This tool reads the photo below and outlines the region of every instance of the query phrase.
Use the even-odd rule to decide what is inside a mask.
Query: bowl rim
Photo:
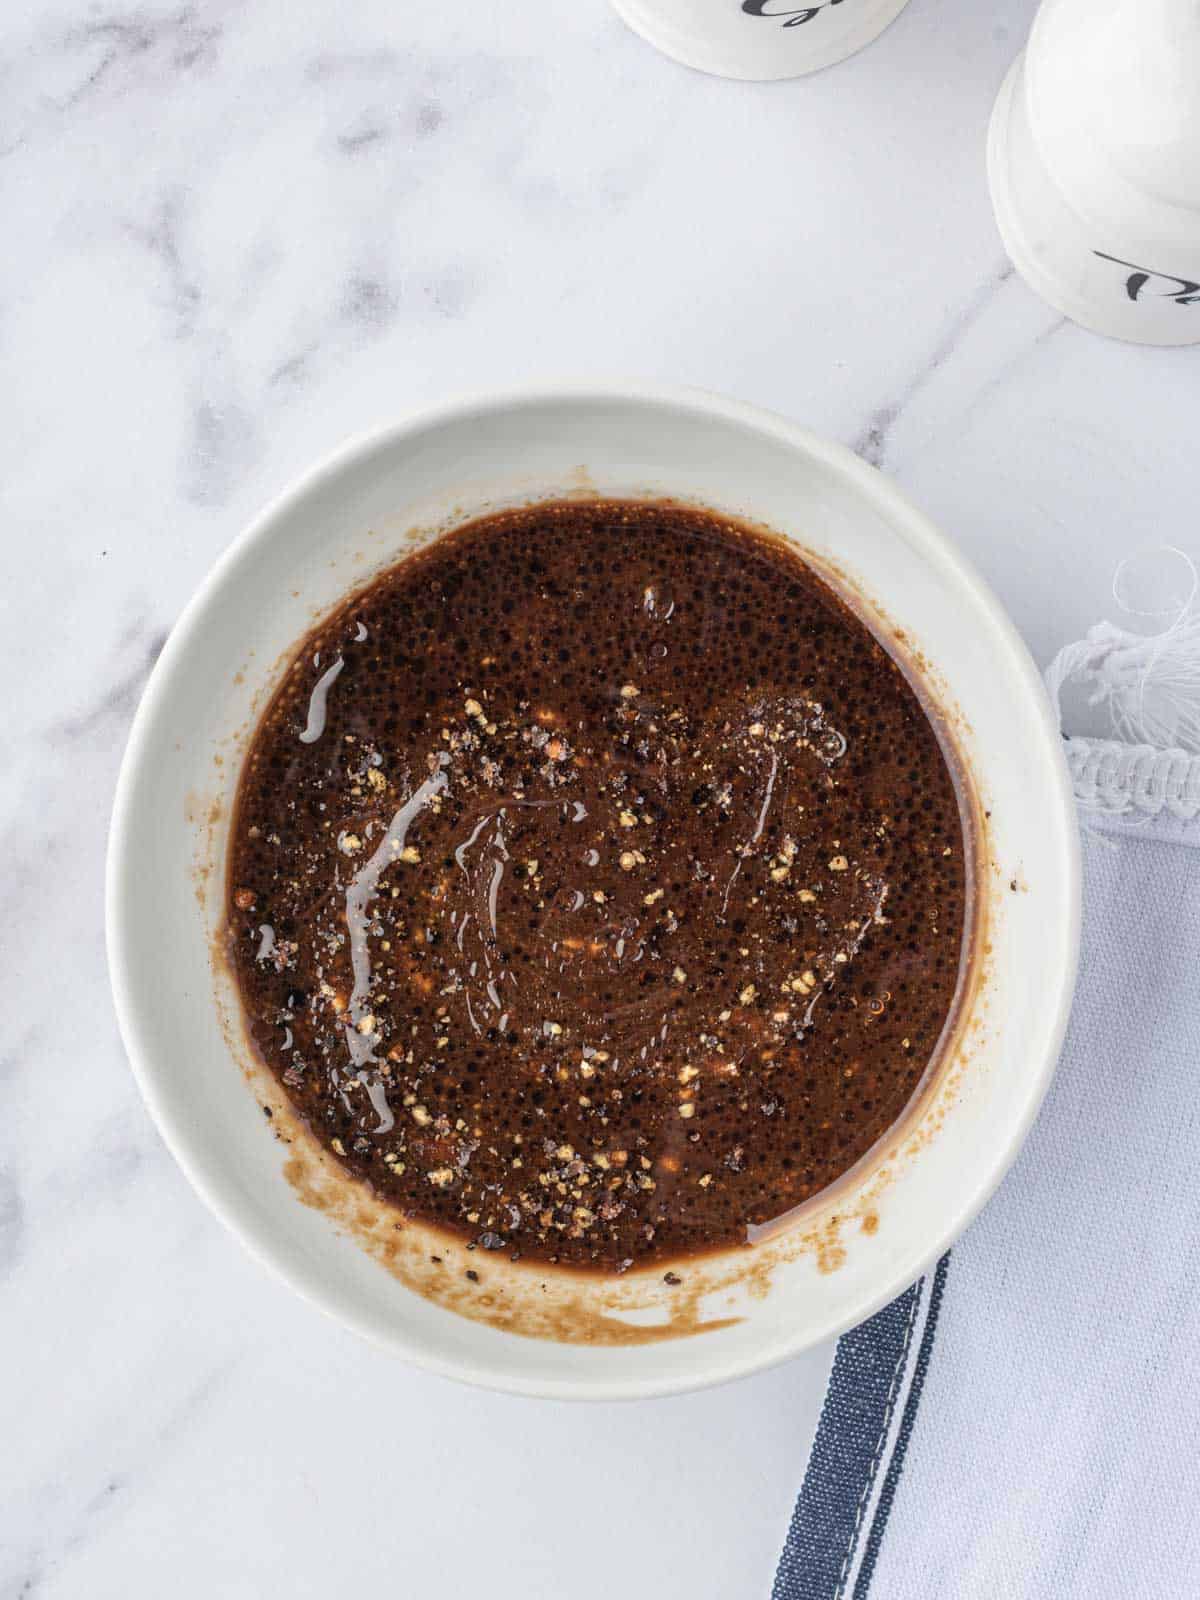
[[[291,481],[264,506],[224,549],[187,602],[155,663],[132,721],[114,794],[105,864],[105,936],[114,1009],[131,1070],[152,1119],[172,1155],[201,1199],[256,1260],[301,1297],[361,1336],[426,1371],[487,1389],[541,1398],[614,1400],[657,1397],[698,1390],[767,1370],[858,1325],[908,1287],[957,1239],[991,1197],[1025,1141],[1054,1074],[1071,1009],[1078,963],[1081,910],[1081,864],[1073,789],[1056,720],[1040,674],[1013,621],[965,556],[884,474],[842,445],[762,407],[691,386],[633,381],[570,381],[465,392],[436,404],[410,408],[391,421],[353,435]],[[130,871],[136,786],[161,705],[202,626],[212,596],[250,551],[271,537],[273,528],[344,471],[379,450],[398,446],[412,436],[476,417],[528,408],[606,403],[690,413],[756,431],[826,467],[905,531],[925,556],[940,565],[986,615],[1007,657],[1007,666],[1030,692],[1048,775],[1052,775],[1065,844],[1062,971],[1041,1059],[1009,1141],[977,1169],[918,1258],[902,1253],[875,1285],[817,1335],[803,1334],[675,1374],[631,1379],[583,1375],[564,1378],[495,1370],[484,1361],[445,1358],[407,1336],[404,1327],[362,1314],[282,1255],[270,1226],[255,1218],[200,1155],[184,1119],[176,1115],[162,1086],[164,1073],[144,1035],[133,974],[136,921],[127,915],[123,890]]]

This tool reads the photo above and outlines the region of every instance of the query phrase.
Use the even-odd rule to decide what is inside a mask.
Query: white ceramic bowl
[[[732,1378],[775,1363],[858,1322],[911,1282],[974,1216],[1013,1159],[1049,1083],[1066,1021],[1075,971],[1079,898],[1076,820],[1057,730],[1033,664],[1002,609],[950,544],[878,473],[848,452],[769,414],[705,394],[637,388],[569,388],[464,401],[397,423],[340,451],[264,512],[223,556],[181,618],[157,665],[135,720],[117,791],[108,862],[108,944],[116,1007],[131,1061],[152,1115],[193,1185],[246,1245],[305,1295],[362,1333],[431,1370],[511,1392],[611,1399],[674,1392]],[[586,493],[687,498],[774,527],[858,592],[882,635],[898,629],[951,724],[983,810],[978,974],[951,1055],[911,1116],[834,1196],[806,1211],[803,1224],[768,1243],[715,1259],[672,1292],[658,1270],[613,1281],[566,1273],[546,1286],[489,1262],[475,1301],[414,1293],[410,1258],[381,1265],[381,1239],[410,1238],[366,1204],[323,1210],[299,1203],[293,1181],[311,1154],[270,1135],[290,1126],[272,1085],[249,1085],[212,948],[222,909],[224,835],[243,743],[294,646],[331,603],[436,530],[492,508],[557,494]],[[548,1305],[563,1308],[568,1342],[520,1335]],[[358,1192],[311,1155],[306,1192]],[[474,1259],[449,1262],[456,1285]],[[277,1108],[268,1124],[258,1102]]]

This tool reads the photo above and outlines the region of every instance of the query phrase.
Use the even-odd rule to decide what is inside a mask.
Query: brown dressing
[[[614,1270],[737,1243],[842,1176],[899,1119],[933,1056],[952,1008],[965,948],[967,863],[958,794],[936,730],[896,663],[840,597],[787,547],[713,515],[668,504],[560,502],[485,518],[435,542],[356,594],[305,641],[247,753],[234,819],[229,886],[229,947],[253,1042],[319,1140],[401,1212],[453,1230],[484,1251]]]

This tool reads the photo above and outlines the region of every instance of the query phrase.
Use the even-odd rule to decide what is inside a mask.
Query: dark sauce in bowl
[[[613,1270],[733,1245],[835,1182],[899,1120],[932,1060],[952,1012],[967,945],[968,857],[959,795],[942,739],[901,668],[844,600],[790,547],[710,513],[665,503],[559,501],[480,519],[402,561],[344,604],[305,640],[250,745],[240,782],[231,843],[227,937],[252,1041],[319,1141],[403,1213],[514,1256]]]

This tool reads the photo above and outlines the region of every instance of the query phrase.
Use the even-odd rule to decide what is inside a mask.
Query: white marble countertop
[[[916,0],[875,47],[817,79],[756,87],[702,78],[655,55],[596,0],[526,0],[501,6],[271,0],[10,0],[0,16],[0,517],[5,555],[3,756],[3,1052],[0,1058],[0,1432],[0,1597],[309,1597],[379,1588],[412,1594],[765,1596],[808,1448],[827,1352],[719,1392],[632,1407],[573,1408],[481,1395],[412,1372],[358,1342],[264,1275],[212,1219],[174,1168],[139,1102],[111,1016],[102,935],[102,859],[109,801],[126,730],[151,661],[192,588],[251,513],[320,452],[396,412],[455,391],[544,377],[633,375],[695,383],[773,406],[852,445],[895,477],[979,564],[1041,660],[1109,609],[1112,568],[1124,552],[1191,534],[1197,477],[1195,357],[1105,343],[1062,322],[1008,271],[990,217],[981,152],[992,96],[1029,23],[1033,0]]]

